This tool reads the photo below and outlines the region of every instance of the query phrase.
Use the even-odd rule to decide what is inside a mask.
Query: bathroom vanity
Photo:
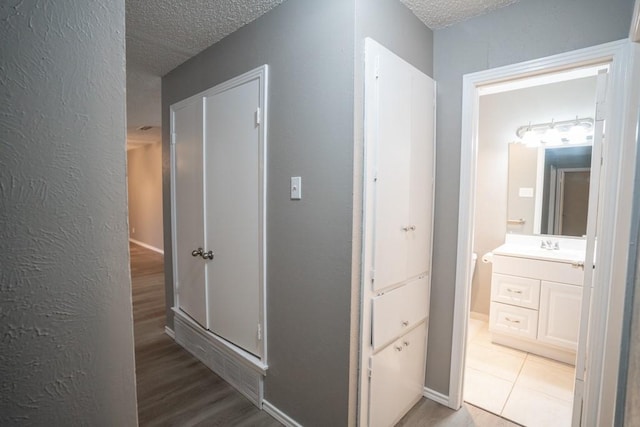
[[[493,251],[493,262],[489,329],[492,335],[493,342],[574,365],[579,332],[584,271],[584,241],[577,239],[552,238],[548,243],[544,238],[529,236],[519,236],[515,238],[507,238],[507,242]],[[550,249],[545,248],[551,242]]]

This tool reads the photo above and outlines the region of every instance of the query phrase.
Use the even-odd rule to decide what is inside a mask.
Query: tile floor
[[[544,426],[567,427],[571,425],[574,375],[575,371],[573,366],[538,356],[533,354],[491,343],[487,322],[470,318],[464,390],[464,401],[528,427]]]

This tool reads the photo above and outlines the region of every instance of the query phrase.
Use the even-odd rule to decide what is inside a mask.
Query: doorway
[[[564,172],[570,173],[569,165],[582,165],[588,181],[591,166],[598,73],[600,69],[607,71],[606,65],[546,75],[544,79],[519,79],[516,86],[508,82],[485,86],[480,90],[476,182],[476,202],[474,214],[474,252],[482,256],[472,277],[467,349],[465,364],[464,401],[518,423],[532,427],[551,425],[568,427],[571,423],[575,369],[583,281],[581,277],[571,277],[574,268],[567,265],[577,261],[584,261],[586,224],[577,237],[552,231],[543,233],[534,218],[545,217],[543,210],[560,211],[567,192],[563,192]],[[587,185],[584,209],[576,215],[587,220],[589,189]],[[540,249],[542,240],[553,242],[548,249]],[[521,245],[524,250],[514,251],[510,245]],[[553,132],[559,132],[555,141],[550,140]],[[549,215],[554,222],[559,216]]]
[[[600,190],[595,194],[599,199],[596,225],[592,223],[594,237],[597,229],[599,260],[596,268],[593,258],[593,240],[586,245],[585,270],[582,301],[591,301],[591,304],[581,304],[581,317],[589,321],[582,321],[576,363],[577,379],[574,386],[574,406],[571,425],[595,425],[612,418],[615,397],[611,394],[605,394],[604,390],[611,390],[611,384],[603,375],[604,371],[617,372],[617,361],[614,355],[604,354],[605,343],[619,334],[619,327],[610,319],[617,319],[615,311],[610,309],[613,302],[612,295],[618,292],[617,271],[624,271],[625,255],[615,250],[628,242],[628,236],[616,231],[616,222],[626,221],[625,190],[618,184],[629,178],[627,168],[632,169],[625,153],[629,154],[636,151],[628,142],[632,130],[624,109],[627,96],[624,79],[632,49],[625,40],[537,60],[464,76],[460,206],[458,252],[456,287],[449,406],[459,408],[463,400],[464,365],[467,346],[467,320],[471,302],[471,261],[474,244],[474,214],[476,205],[479,113],[478,108],[481,89],[497,82],[513,81],[527,77],[544,78],[550,74],[608,63],[610,67],[608,90],[610,103],[600,105],[595,116],[607,120],[607,143],[601,154],[596,148],[593,156],[603,164],[601,178],[592,177],[592,187]],[[529,195],[531,191],[525,190],[522,194]],[[593,182],[600,182],[597,188]],[[587,370],[590,376],[583,375]]]

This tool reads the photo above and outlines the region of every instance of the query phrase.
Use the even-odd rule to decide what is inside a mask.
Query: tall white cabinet
[[[172,188],[172,213],[175,329],[176,341],[260,406],[262,398],[262,379],[267,367],[265,288],[265,169],[266,135],[265,131],[267,66],[263,66],[175,104],[171,106]]]
[[[359,420],[361,425],[390,426],[399,420],[423,395],[429,308],[434,170],[434,131],[435,81],[371,39],[366,39],[365,92],[365,154],[362,301],[361,383]]]

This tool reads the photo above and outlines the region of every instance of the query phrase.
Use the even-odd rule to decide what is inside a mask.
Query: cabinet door
[[[434,81],[424,74],[414,70],[411,79],[411,146],[409,200],[410,204],[409,223],[412,231],[408,234],[409,242],[407,277],[413,277],[429,270],[429,266],[431,255],[431,237],[433,201],[434,145],[434,97],[435,85]]]
[[[425,319],[428,315],[429,307],[429,284],[428,277],[426,274],[398,288],[372,299],[372,345],[375,352],[383,346]]]
[[[407,240],[409,232],[409,196],[411,143],[411,78],[410,69],[398,58],[381,55],[377,83],[378,94],[376,119],[377,131],[373,137],[376,160],[374,232],[374,250],[373,267],[375,271],[373,287],[377,290],[404,281],[407,277],[407,257],[408,253]]]
[[[176,283],[178,308],[187,314],[201,325],[206,326],[207,319],[206,304],[205,263],[201,257],[193,257],[190,253],[200,247],[204,248],[203,182],[203,109],[201,97],[172,109],[172,130],[174,134],[174,193],[175,203],[174,224]]]
[[[538,339],[543,342],[576,351],[577,347],[578,336],[580,321],[582,291],[582,287],[573,285],[543,281],[541,285],[541,291],[539,317]]]
[[[369,426],[374,427],[388,427],[394,425],[419,399],[422,395],[424,380],[426,345],[426,322],[422,324],[388,346],[377,354],[371,357],[371,377],[369,411]]]

